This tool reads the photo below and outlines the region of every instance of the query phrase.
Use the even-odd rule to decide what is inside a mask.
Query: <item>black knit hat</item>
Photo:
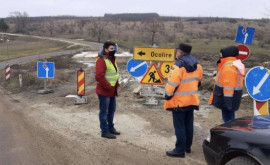
[[[225,48],[224,48],[220,50],[220,53],[222,53],[222,56],[223,58],[228,57],[234,57],[238,56],[239,52],[238,48],[235,46],[230,46]]]
[[[192,49],[192,46],[187,44],[181,43],[179,44],[179,48],[177,48],[186,53],[190,53]]]

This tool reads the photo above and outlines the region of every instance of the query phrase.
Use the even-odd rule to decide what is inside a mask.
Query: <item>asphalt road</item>
[[[61,38],[47,37],[39,36],[25,35],[21,34],[5,33],[0,33],[0,34],[11,35],[16,36],[27,37],[31,37],[41,39],[45,39],[57,41],[69,43],[76,45],[80,45],[90,47],[88,48],[94,49],[98,47],[98,49],[101,45],[100,43],[92,42],[91,42],[80,40],[69,39]]]
[[[17,64],[24,64],[29,63],[35,61],[41,60],[52,57],[66,55],[74,54],[79,52],[79,50],[68,50],[66,51],[62,51],[58,52],[48,53],[36,55],[25,57],[14,59],[2,62],[0,62],[0,70],[4,69],[7,63],[11,66]],[[76,40],[59,38],[45,37],[35,36],[31,36],[29,37],[37,38],[42,39],[54,40],[57,41],[69,43],[76,45],[80,45],[89,47],[89,49],[94,50],[98,50],[102,45],[103,44],[92,42],[84,41],[80,40]],[[1,34],[19,36],[23,36],[21,37],[28,36],[28,37],[30,36],[29,35],[14,34],[8,33],[0,33]]]

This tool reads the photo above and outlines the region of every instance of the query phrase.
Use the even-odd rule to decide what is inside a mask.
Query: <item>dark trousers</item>
[[[173,117],[173,122],[175,131],[176,139],[175,149],[177,152],[184,153],[186,149],[187,150],[191,149],[192,142],[193,138],[193,131],[194,133],[193,127],[194,115],[194,111],[193,109],[182,112],[174,112],[172,113]]]
[[[116,108],[116,98],[114,97],[107,97],[100,95],[98,95],[99,101],[100,112],[99,114],[100,126],[102,134],[107,133],[109,133],[110,130],[114,129],[114,122],[113,124],[114,115]]]
[[[235,119],[235,112],[233,111],[222,110],[222,118],[224,122],[225,122]]]

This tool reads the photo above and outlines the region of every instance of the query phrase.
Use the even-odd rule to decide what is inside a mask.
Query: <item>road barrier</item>
[[[87,98],[85,96],[85,72],[81,67],[80,70],[77,71],[77,93],[78,97],[76,97],[75,104],[76,105],[82,104],[86,104],[87,102]]]

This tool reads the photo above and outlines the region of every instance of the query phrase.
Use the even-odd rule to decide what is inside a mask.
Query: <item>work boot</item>
[[[110,129],[110,133],[114,135],[120,135],[120,132],[116,131],[116,129],[114,127],[111,131]]]
[[[186,149],[185,152],[187,153],[191,153],[191,149]]]
[[[101,136],[101,137],[109,139],[116,139],[116,136],[112,135],[114,134],[108,133],[103,133]]]
[[[167,156],[174,157],[185,158],[185,153],[176,152],[176,150],[174,149],[170,151],[166,151]]]

